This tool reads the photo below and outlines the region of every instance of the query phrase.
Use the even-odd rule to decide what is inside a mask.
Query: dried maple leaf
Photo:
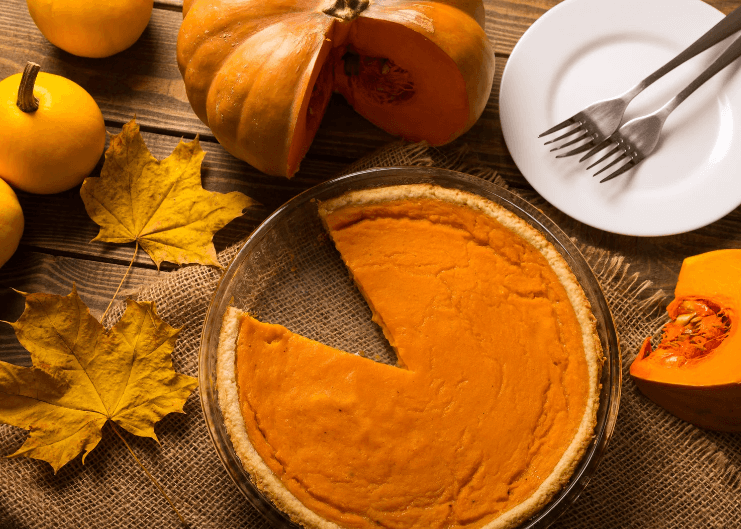
[[[11,323],[20,342],[30,353],[34,367],[22,367],[0,361],[0,422],[31,430],[26,442],[10,457],[24,456],[48,461],[55,471],[84,451],[83,458],[100,442],[102,427],[109,419],[133,434],[157,439],[153,425],[169,412],[182,412],[184,403],[197,384],[196,379],[174,372],[170,355],[178,332],[156,316],[153,303],[128,300],[125,313],[114,327],[108,331],[93,317],[74,288],[69,295],[25,294],[25,311],[16,323]]]
[[[200,169],[205,153],[201,148],[197,137],[190,143],[180,142],[171,155],[161,161],[154,158],[146,146],[136,124],[133,120],[124,126],[122,132],[111,139],[100,177],[86,177],[80,192],[88,214],[102,228],[94,240],[115,243],[137,242],[152,258],[158,268],[163,260],[179,264],[196,263],[219,266],[212,241],[213,234],[242,213],[254,201],[237,191],[224,194],[204,190],[201,185]]]

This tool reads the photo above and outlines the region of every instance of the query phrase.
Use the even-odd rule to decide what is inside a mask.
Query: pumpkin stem
[[[29,61],[26,65],[22,76],[18,92],[17,101],[17,106],[25,113],[31,113],[36,111],[39,106],[39,100],[34,96],[33,91],[37,75],[40,70],[40,65]]]
[[[359,16],[361,12],[365,10],[370,5],[370,0],[334,0],[332,5],[324,9],[323,12],[328,15],[338,18],[345,21],[350,21]]]

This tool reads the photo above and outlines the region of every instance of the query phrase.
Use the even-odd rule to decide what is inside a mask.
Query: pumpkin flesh
[[[288,174],[294,174],[298,169],[300,162],[307,152],[314,138],[330,100],[332,93],[334,74],[331,61],[328,60],[333,52],[330,41],[325,41],[309,81],[310,89],[304,94],[301,105],[296,117],[296,125],[293,132],[294,136],[289,147]]]
[[[304,107],[304,99],[310,97],[312,87],[311,83],[319,58],[328,53],[329,47],[322,32],[308,32],[312,24],[302,15],[270,25],[246,39],[239,49],[229,56],[213,78],[206,101],[207,123],[220,143],[232,154],[269,174],[275,174],[296,169],[291,167],[289,155],[301,109]],[[285,82],[285,72],[290,72],[294,78],[292,89],[282,89]]]
[[[685,259],[677,283],[674,300],[667,308],[671,321],[663,327],[661,341],[656,348],[652,348],[650,337],[645,340],[640,351],[630,368],[630,372],[639,389],[652,400],[679,418],[705,428],[724,431],[741,431],[741,406],[735,404],[741,396],[741,337],[737,336],[739,308],[741,304],[741,288],[737,273],[741,263],[741,250],[720,250]]]
[[[335,87],[356,111],[387,132],[410,141],[426,140],[434,146],[449,142],[466,124],[469,113],[465,82],[453,60],[438,47],[418,33],[394,23],[361,17],[353,26],[348,44],[339,47],[335,56]],[[353,71],[353,56],[357,58],[357,72]]]

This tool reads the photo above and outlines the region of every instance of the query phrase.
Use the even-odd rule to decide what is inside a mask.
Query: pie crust
[[[577,280],[560,254],[540,233],[520,218],[500,206],[477,195],[432,185],[416,184],[351,192],[318,205],[319,213],[338,247],[343,252],[342,241],[338,234],[342,226],[366,220],[365,214],[370,211],[368,219],[384,215],[423,222],[440,223],[438,212],[420,220],[419,215],[425,212],[428,204],[442,204],[456,211],[460,208],[486,217],[484,225],[492,220],[505,231],[544,258],[560,285],[556,290],[562,290],[572,309],[581,351],[569,351],[570,358],[562,369],[566,372],[570,363],[584,365],[577,394],[585,396],[577,402],[566,401],[578,414],[573,426],[558,453],[548,455],[556,462],[547,476],[532,475],[537,487],[518,503],[503,511],[454,524],[441,521],[439,527],[482,527],[496,529],[515,527],[544,507],[568,481],[585,452],[593,436],[599,399],[602,352],[590,306]],[[248,432],[248,421],[255,432],[255,419],[246,420],[243,412],[249,405],[242,401],[237,366],[237,353],[241,327],[266,330],[273,341],[277,335],[296,342],[301,347],[316,344],[276,326],[260,323],[238,309],[231,307],[224,314],[217,355],[217,386],[219,402],[234,449],[256,487],[294,521],[311,528],[369,527],[386,526],[383,518],[358,521],[357,515],[346,524],[340,519],[330,520],[332,516],[320,515],[306,504],[317,505],[314,496],[303,502],[295,495],[303,492],[297,488],[295,480],[287,485],[275,471],[277,464],[266,462],[256,446],[266,455],[265,440],[253,443]],[[374,318],[394,346],[394,331],[387,329],[383,316],[371,301],[362,277],[354,273],[353,262],[344,260],[374,313]],[[432,522],[402,520],[394,527],[432,527]],[[321,345],[323,354],[349,355]],[[407,369],[402,354],[398,354],[400,368],[383,366],[390,369]],[[406,204],[412,204],[408,218],[397,209],[404,209]],[[554,413],[560,418],[565,412],[557,409]],[[530,383],[525,376],[521,384]],[[250,336],[261,334],[250,330]],[[556,325],[567,325],[559,320]],[[541,439],[532,444],[543,444]]]

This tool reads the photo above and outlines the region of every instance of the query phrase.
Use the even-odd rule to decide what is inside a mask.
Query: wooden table
[[[0,0],[0,79],[21,71],[28,60],[39,63],[44,71],[68,77],[89,91],[101,107],[109,133],[116,134],[135,114],[147,144],[157,159],[165,158],[183,137],[190,139],[198,135],[207,154],[203,167],[203,184],[206,189],[223,192],[238,190],[261,202],[215,235],[217,252],[242,239],[283,202],[302,191],[333,176],[353,162],[395,139],[357,115],[341,96],[334,95],[316,137],[298,173],[292,180],[267,176],[228,154],[190,108],[175,58],[177,36],[181,21],[182,0],[156,0],[150,24],[134,47],[107,59],[86,59],[73,56],[49,44],[30,18],[25,0]],[[0,270],[0,320],[15,321],[23,311],[23,297],[14,290],[67,295],[75,283],[82,298],[97,318],[101,316],[125,273],[133,253],[133,245],[115,245],[92,242],[99,229],[85,212],[78,188],[52,196],[18,193],[25,217],[26,228],[18,251]],[[741,248],[741,207],[707,227],[676,236],[645,238],[615,235],[581,225],[556,212],[553,220],[562,225],[569,224],[571,234],[595,247],[624,254],[631,270],[652,283],[645,295],[658,291],[672,292],[682,260],[688,256],[720,248]],[[532,23],[561,0],[486,0],[486,30],[496,52],[496,71],[490,99],[479,122],[454,143],[468,146],[480,163],[496,170],[514,191],[533,191],[515,165],[505,145],[499,118],[499,85],[512,48]],[[166,264],[158,271],[148,255],[141,251],[123,287],[124,294],[158,279],[176,267]],[[11,326],[0,322],[0,360],[30,366],[30,356],[17,341]],[[710,4],[727,14],[741,4],[741,0],[709,0]],[[92,175],[100,173],[100,163]]]
[[[175,58],[177,36],[181,21],[181,0],[156,0],[149,26],[134,47],[107,59],[86,59],[70,55],[49,43],[34,25],[23,0],[2,0],[0,11],[0,79],[21,71],[28,60],[36,61],[44,71],[68,77],[88,90],[102,109],[108,131],[115,135],[135,114],[151,151],[160,159],[168,155],[180,139],[200,136],[206,155],[203,172],[204,187],[219,192],[239,190],[261,202],[216,235],[215,242],[218,251],[244,237],[281,203],[303,190],[329,178],[359,158],[394,140],[354,112],[341,96],[334,95],[315,140],[298,173],[292,180],[267,176],[228,154],[190,108]],[[111,245],[91,242],[99,228],[88,218],[79,195],[79,187],[64,193],[48,196],[18,193],[27,224],[18,251],[0,271],[0,320],[15,321],[23,310],[23,298],[13,290],[68,294],[73,283],[96,317],[101,315],[122,278],[133,253],[133,245]],[[514,190],[530,188],[506,150],[500,125],[498,101],[501,76],[514,45],[531,24],[560,0],[486,0],[486,30],[496,51],[496,72],[491,97],[479,122],[455,143],[468,145],[481,163],[496,169]],[[741,207],[708,227],[674,237],[640,238],[609,234],[580,224],[579,235],[595,246],[624,254],[634,270],[653,282],[652,289],[672,292],[681,261],[687,256],[719,248],[741,248]],[[129,291],[156,279],[174,267],[164,266],[160,273],[146,254],[141,251],[122,290]],[[29,366],[29,356],[16,339],[10,326],[0,323],[0,359]],[[741,4],[741,0],[712,0],[708,2],[726,14]]]

